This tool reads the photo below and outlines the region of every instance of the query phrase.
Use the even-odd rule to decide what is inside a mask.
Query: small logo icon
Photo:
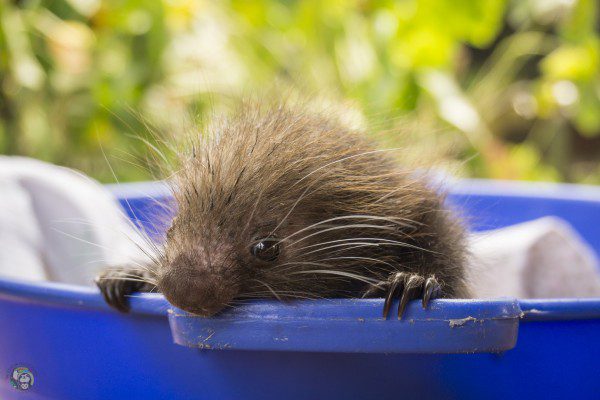
[[[28,390],[33,386],[34,382],[34,377],[32,371],[28,367],[22,366],[18,366],[12,369],[12,373],[10,377],[10,383],[15,389],[24,391]]]

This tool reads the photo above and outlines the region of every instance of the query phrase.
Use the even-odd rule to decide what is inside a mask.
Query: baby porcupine
[[[432,297],[468,297],[465,281],[465,234],[459,221],[444,207],[442,194],[429,187],[424,176],[396,164],[390,150],[378,150],[361,134],[342,126],[337,120],[304,110],[296,111],[284,105],[272,107],[245,105],[234,115],[214,125],[184,153],[171,182],[178,209],[156,262],[146,268],[126,268],[104,272],[97,282],[108,303],[123,311],[127,310],[126,294],[156,288],[174,305],[195,314],[210,316],[220,312],[235,299],[272,297],[282,299],[342,297],[385,297],[384,316],[388,315],[392,298],[401,298],[397,316],[402,316],[408,300],[421,298],[424,308]]]

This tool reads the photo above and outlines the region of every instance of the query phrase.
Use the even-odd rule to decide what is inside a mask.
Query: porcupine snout
[[[231,283],[236,281],[230,275],[226,260],[213,259],[209,261],[206,257],[195,254],[182,253],[175,256],[159,279],[158,284],[159,289],[170,303],[188,312],[202,316],[212,316],[223,310],[231,301],[239,291],[236,285]]]

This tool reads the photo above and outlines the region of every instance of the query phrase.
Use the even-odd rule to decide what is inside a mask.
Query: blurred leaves
[[[2,56],[0,64],[0,110],[2,117],[2,151],[11,154],[24,154],[81,169],[103,180],[113,180],[101,149],[121,148],[127,151],[143,151],[143,146],[124,135],[144,129],[140,121],[130,110],[138,107],[151,86],[164,78],[160,61],[170,35],[165,31],[163,7],[160,3],[137,1],[102,2],[89,0],[51,1],[25,1],[11,2],[2,0],[0,12],[0,49]],[[117,161],[119,176],[124,179],[140,179],[146,177],[146,173],[130,167],[120,167],[121,162]]]
[[[279,82],[346,109],[349,119],[387,132],[384,142],[391,145],[406,139],[415,142],[419,152],[450,157],[466,175],[496,178],[600,182],[600,61],[599,6],[597,0],[351,0],[294,0],[222,1],[166,0],[149,2],[141,0],[0,0],[0,152],[24,154],[79,168],[106,182],[113,180],[104,152],[120,180],[147,179],[147,172],[128,163],[147,152],[144,141],[134,137],[148,134],[143,118],[153,125],[156,135],[177,128],[189,113],[203,115],[218,107],[220,98],[261,90]]]

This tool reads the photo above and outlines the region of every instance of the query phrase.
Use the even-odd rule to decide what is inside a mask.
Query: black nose
[[[165,274],[159,279],[158,286],[168,301],[175,306],[185,311],[203,316],[212,316],[223,310],[235,296],[238,290],[231,277],[227,275],[224,270],[221,274],[219,268],[208,270],[204,267],[190,265],[186,260],[183,264],[178,264],[176,259]]]

